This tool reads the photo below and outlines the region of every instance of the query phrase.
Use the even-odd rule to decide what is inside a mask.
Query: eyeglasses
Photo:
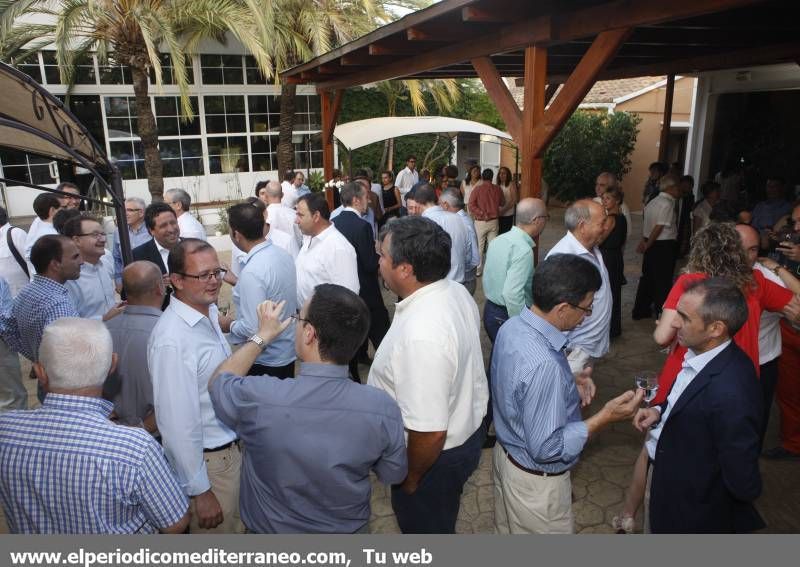
[[[184,273],[176,272],[175,273],[184,277],[196,279],[202,282],[209,282],[213,279],[223,279],[228,270],[222,269],[220,268],[204,274],[196,275]]]
[[[290,318],[297,322],[302,322],[310,324],[312,324],[311,321],[307,319],[301,318],[299,314],[292,314],[291,316],[290,314]]]
[[[93,237],[97,240],[99,240],[107,237],[107,236],[104,232],[93,232],[89,233],[81,233],[76,235],[80,237],[87,236]]]
[[[574,308],[578,309],[584,312],[587,317],[592,315],[593,310],[593,305],[591,305],[587,308],[582,306],[570,303],[566,303],[569,305]]]

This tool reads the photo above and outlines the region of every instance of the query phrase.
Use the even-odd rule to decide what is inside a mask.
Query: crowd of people
[[[697,221],[714,191],[694,207],[682,201],[694,184],[666,172],[648,184],[643,236],[636,250],[645,254],[633,318],[658,317],[654,340],[670,349],[655,399],[646,401],[644,388],[622,392],[593,414],[587,410],[596,395],[593,371],[622,331],[623,252],[633,224],[616,175],[603,171],[596,179],[594,196],[572,202],[564,212],[565,233],[536,266],[534,248],[550,218],[545,201],[521,198],[510,171],[470,167],[461,182],[456,166],[445,166],[435,181],[410,155],[400,173],[382,172],[378,184],[367,169],[340,184],[332,211],[325,195],[307,190],[301,172],[257,184],[253,196],[226,209],[232,250],[230,267],[224,264],[191,211],[191,197],[180,189],[166,191],[163,203],[127,198],[125,208],[134,261],[125,267],[117,237],[110,247],[101,221],[79,210],[79,191],[69,183],[35,197],[36,220],[27,235],[0,212],[0,498],[10,530],[19,533],[369,533],[371,473],[391,487],[391,505],[403,533],[455,533],[461,494],[494,427],[493,473],[497,533],[571,533],[574,529],[570,473],[589,440],[611,423],[628,420],[646,436],[616,528],[628,533],[639,506],[645,504],[646,532],[750,532],[763,526],[753,504],[761,489],[758,461],[775,390],[781,410],[783,446],[766,453],[776,458],[800,458],[800,388],[795,383],[800,313],[800,204],[788,210],[789,231],[773,202],[754,210],[752,224],[734,224],[709,213],[706,227]],[[18,354],[30,359],[42,406],[29,410]],[[683,234],[691,238],[686,269],[673,282]],[[232,313],[218,301],[223,285],[232,285]],[[488,369],[481,346],[481,323],[492,344]],[[759,255],[776,235],[782,235],[770,258]],[[482,313],[474,297],[479,280],[486,299]],[[398,299],[390,319],[385,292]]]

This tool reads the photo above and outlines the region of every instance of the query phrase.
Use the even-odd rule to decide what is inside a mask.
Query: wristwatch
[[[261,349],[263,350],[267,345],[266,341],[258,335],[254,334],[248,338],[248,342],[251,342],[255,344]]]

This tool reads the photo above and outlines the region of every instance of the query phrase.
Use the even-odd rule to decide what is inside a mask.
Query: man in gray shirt
[[[246,447],[242,469],[240,501],[241,517],[249,531],[260,533],[367,533],[370,514],[370,470],[374,471],[382,482],[393,484],[402,482],[408,473],[402,416],[398,406],[388,394],[376,388],[351,382],[348,377],[348,364],[366,337],[369,326],[369,312],[363,300],[355,293],[339,285],[320,284],[298,314],[294,316],[297,354],[302,362],[296,379],[282,380],[268,376],[243,377],[266,345],[280,335],[290,324],[290,319],[279,321],[286,302],[276,304],[268,300],[258,306],[259,331],[217,369],[209,382],[209,392],[217,418],[234,430]]]
[[[143,427],[154,436],[158,436],[154,411],[152,382],[147,363],[147,346],[150,335],[162,312],[161,308],[165,293],[165,287],[159,266],[149,261],[137,261],[128,265],[122,272],[123,284],[127,294],[127,307],[121,314],[108,321],[106,325],[112,336],[114,351],[118,357],[117,371],[110,375],[104,387],[104,394],[114,400],[116,414],[121,424]]]

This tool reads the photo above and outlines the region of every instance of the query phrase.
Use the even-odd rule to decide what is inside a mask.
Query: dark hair
[[[414,200],[421,204],[428,204],[433,203],[434,205],[437,201],[436,190],[429,184],[425,183],[417,187],[414,198]]]
[[[427,218],[416,216],[407,216],[393,219],[381,229],[378,239],[382,243],[388,235],[392,236],[389,253],[394,265],[408,263],[412,268],[417,281],[425,283],[437,281],[445,278],[451,269],[451,239],[448,233],[432,220]]]
[[[55,213],[53,220],[53,228],[60,234],[64,234],[64,230],[66,225],[70,220],[81,216],[81,212],[78,209],[62,208]]]
[[[296,174],[294,170],[287,170],[284,174],[284,181],[290,182],[293,181],[296,176]]]
[[[749,314],[746,299],[740,288],[730,279],[723,277],[714,277],[693,282],[685,287],[684,293],[693,293],[704,296],[698,309],[698,313],[706,326],[716,321],[720,321],[725,324],[729,336],[734,336],[747,321]]]
[[[8,215],[7,211],[4,207],[0,206],[0,226],[4,225],[9,222],[8,221]]]
[[[330,210],[326,198],[320,193],[310,193],[300,197],[296,202],[305,202],[309,210],[312,215],[317,212],[319,212],[321,217],[327,221],[330,219]]]
[[[347,288],[334,284],[321,284],[316,286],[310,301],[306,318],[316,331],[320,356],[323,360],[341,365],[348,364],[366,339],[370,324],[370,313],[363,299]]]
[[[694,187],[695,183],[694,177],[690,175],[684,175],[680,177],[680,183],[687,182],[693,187]]]
[[[394,175],[392,171],[390,170],[386,170],[382,172],[381,175],[388,175],[391,181],[392,180],[393,182],[394,178]]]
[[[260,190],[266,187],[269,182],[269,181],[265,180],[264,181],[260,181],[256,183],[254,193],[256,198],[257,196],[258,198]]]
[[[65,181],[58,184],[55,189],[59,191],[64,191],[65,188],[73,188],[79,191],[80,193],[80,188],[74,183],[69,181]]]
[[[770,175],[765,179],[768,181],[772,181],[777,182],[780,186],[785,186],[786,182],[784,177],[783,176],[775,175]]]
[[[515,182],[514,181],[513,176],[509,168],[505,166],[502,166],[498,168],[495,184],[501,185],[500,179],[500,175],[501,171],[505,171],[507,175],[508,186]]]
[[[266,209],[266,205],[260,199],[256,197],[251,196],[244,199],[244,203],[248,204],[256,208],[261,212],[263,218],[263,213]]]
[[[417,159],[415,155],[408,155],[405,161],[407,162],[412,159],[416,161],[416,159]]]
[[[356,182],[350,182],[341,187],[340,196],[341,203],[345,206],[351,206],[353,202],[354,198],[361,196],[362,193],[365,193],[365,188]]]
[[[214,250],[213,246],[207,242],[196,238],[187,238],[179,241],[170,251],[168,257],[168,270],[170,274],[175,273],[180,274],[184,272],[185,268],[185,261],[187,256],[199,252],[209,249]]]
[[[649,165],[648,170],[656,168],[661,174],[662,175],[666,175],[666,174],[669,170],[669,166],[666,164],[662,162],[654,162]]]
[[[93,221],[100,224],[100,221],[95,217],[89,214],[83,213],[84,214],[79,213],[76,215],[71,215],[64,223],[61,232],[64,236],[71,237],[78,236],[83,233],[82,224],[83,221]]]
[[[721,185],[714,181],[708,181],[702,185],[701,192],[702,196],[705,198],[711,193],[717,191],[721,191]]]
[[[487,168],[482,171],[481,178],[486,181],[490,181],[491,182],[494,176],[494,173],[492,169],[488,168]]]
[[[573,254],[556,254],[549,257],[537,266],[533,283],[533,304],[545,313],[562,303],[579,304],[589,292],[595,292],[600,289],[602,282],[600,272],[592,263],[585,259]]]
[[[37,216],[42,220],[47,220],[51,208],[57,209],[61,208],[60,202],[54,193],[42,193],[37,195],[33,202],[33,209]]]
[[[177,220],[177,216],[175,212],[170,206],[163,202],[154,202],[147,206],[145,210],[144,221],[145,219],[145,225],[149,230],[153,230],[155,227],[155,220],[158,215],[164,212],[171,212]]]
[[[264,235],[264,221],[263,212],[258,209],[249,203],[239,203],[227,209],[228,221],[231,231],[236,231],[243,235],[248,241],[255,241],[261,239]]]
[[[354,179],[361,178],[362,178],[369,181],[371,179],[371,175],[369,171],[364,168],[360,168],[362,169],[359,169],[355,172]]]
[[[61,261],[63,254],[63,247],[66,242],[71,242],[71,239],[62,235],[51,235],[43,236],[37,239],[31,250],[30,257],[30,261],[37,273],[44,274],[52,261]]]
[[[458,168],[454,165],[448,165],[444,168],[445,174],[446,176],[451,179],[456,179],[458,176]]]

